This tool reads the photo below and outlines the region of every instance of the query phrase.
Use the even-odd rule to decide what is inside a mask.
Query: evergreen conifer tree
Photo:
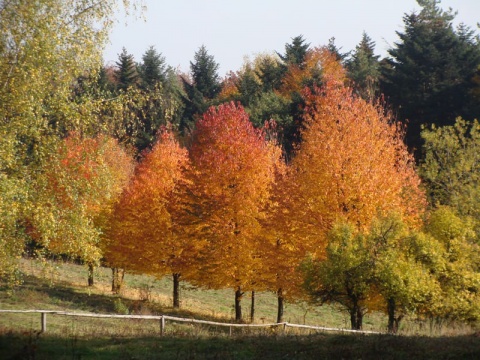
[[[196,89],[202,94],[205,99],[212,99],[220,92],[220,84],[218,72],[219,64],[215,62],[213,55],[209,55],[206,48],[203,44],[194,55],[194,62],[190,62],[190,66],[193,82]]]
[[[156,50],[152,45],[144,54],[142,57],[142,62],[139,68],[143,87],[152,87],[158,83],[165,83],[166,79],[166,67],[165,58],[159,53]]]
[[[277,60],[271,57],[263,57],[260,61],[256,74],[259,78],[261,80],[263,93],[264,92],[272,91],[279,88],[281,84],[282,78],[286,70],[286,67],[281,65]]]
[[[183,133],[192,127],[195,120],[195,116],[203,113],[210,105],[215,96],[219,94],[221,87],[218,72],[219,64],[215,62],[213,55],[209,55],[206,48],[203,44],[194,55],[194,62],[190,62],[191,75],[191,79],[182,78],[185,92],[184,103],[184,112],[180,124],[180,131]]]
[[[455,15],[451,10],[445,11],[438,7],[439,0],[417,0],[422,9],[419,13],[413,13],[404,15],[405,31],[397,33],[401,41],[388,51],[391,57],[382,69],[382,89],[387,99],[398,113],[401,120],[408,122],[406,138],[408,145],[418,150],[422,144],[420,130],[423,124],[432,124],[443,125],[452,124],[458,115],[470,120],[478,116],[471,104],[471,89],[473,85],[472,79],[480,63],[480,46],[478,40],[467,27],[463,26],[457,31],[451,26]]]
[[[137,84],[139,77],[136,64],[133,55],[128,53],[124,47],[119,55],[117,63],[116,61],[117,68],[115,71],[115,77],[117,81],[117,87],[121,90],[125,90],[129,87]]]
[[[335,55],[337,61],[340,61],[338,62],[343,63],[345,59],[349,56],[350,52],[344,53],[341,52],[342,47],[337,47],[337,45],[335,43],[335,37],[331,37],[328,42],[327,48],[331,53]]]
[[[353,82],[353,87],[360,96],[365,99],[370,99],[378,94],[379,88],[380,67],[379,60],[379,56],[374,54],[375,44],[368,35],[364,32],[362,36],[362,39],[355,49],[351,58],[346,62],[347,75]]]
[[[304,39],[302,34],[293,38],[292,39],[292,43],[290,44],[287,43],[285,46],[285,53],[284,55],[277,53],[280,58],[286,66],[293,64],[302,67],[305,60],[306,55],[308,51],[310,44],[305,43],[305,39]]]

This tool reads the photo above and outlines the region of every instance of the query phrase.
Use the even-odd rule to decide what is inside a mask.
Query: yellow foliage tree
[[[29,214],[27,232],[50,252],[56,254],[63,254],[73,257],[79,257],[89,265],[91,270],[99,261],[102,256],[101,246],[102,234],[115,204],[129,180],[133,170],[133,160],[115,140],[102,136],[94,138],[83,138],[77,134],[72,134],[59,144],[55,153],[51,155],[36,184],[37,200],[35,209]],[[93,276],[90,272],[89,285],[93,284]]]

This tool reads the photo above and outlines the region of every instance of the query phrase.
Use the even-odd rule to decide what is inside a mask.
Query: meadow
[[[234,329],[232,333],[221,327],[168,322],[164,336],[160,336],[159,322],[154,320],[83,318],[47,315],[47,333],[40,333],[40,314],[1,313],[0,318],[0,359],[250,359],[254,358],[271,359],[319,359],[323,358],[364,359],[475,359],[480,358],[480,333],[473,327],[462,324],[407,320],[403,324],[398,335],[365,335],[295,329],[282,330],[276,327]],[[222,322],[233,322],[233,290],[202,290],[183,283],[181,291],[181,308],[176,310],[171,307],[171,282],[169,278],[157,279],[144,275],[126,274],[124,288],[118,296],[110,292],[111,270],[106,268],[96,269],[94,287],[86,287],[87,271],[84,266],[58,261],[23,260],[21,264],[23,284],[14,289],[0,288],[0,309],[9,310],[33,309],[111,314],[167,315]],[[302,302],[286,304],[285,320],[291,323],[340,328],[349,328],[347,315],[332,306],[315,306]],[[256,293],[254,323],[274,323],[276,316],[276,299],[273,293]],[[386,319],[383,314],[373,313],[366,316],[364,330],[384,332]],[[250,298],[246,295],[243,300],[245,322],[249,322]]]

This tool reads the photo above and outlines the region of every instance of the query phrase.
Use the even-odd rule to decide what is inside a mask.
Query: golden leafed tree
[[[373,218],[391,211],[400,212],[410,224],[418,224],[426,202],[424,193],[420,190],[420,180],[415,172],[413,158],[402,141],[403,131],[393,120],[390,114],[379,104],[368,102],[354,95],[351,89],[343,85],[343,81],[333,74],[323,76],[323,86],[304,91],[305,104],[305,129],[302,134],[303,141],[289,169],[290,188],[285,198],[290,220],[287,229],[297,238],[309,245],[311,251],[323,251],[325,235],[335,221],[341,217],[361,229],[368,229]]]

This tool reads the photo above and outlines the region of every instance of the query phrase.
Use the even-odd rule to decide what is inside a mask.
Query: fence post
[[[164,335],[165,327],[165,320],[164,315],[162,315],[160,321],[160,335],[162,336]]]
[[[43,312],[41,314],[41,333],[45,333],[47,329],[46,326],[47,328],[47,323],[46,318],[47,314]]]

